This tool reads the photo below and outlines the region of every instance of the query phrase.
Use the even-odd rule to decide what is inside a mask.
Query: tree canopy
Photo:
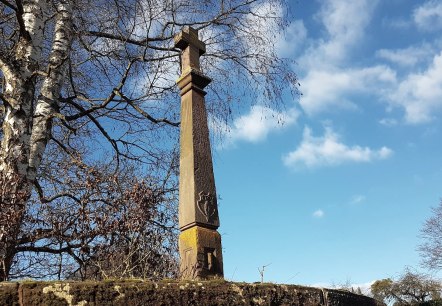
[[[375,299],[386,302],[392,302],[394,306],[417,305],[429,305],[432,303],[440,302],[442,286],[440,282],[433,279],[428,275],[423,274],[406,269],[403,275],[402,275],[396,280],[391,279],[389,278],[376,281],[371,285],[371,291]]]
[[[247,98],[276,108],[283,105],[283,91],[297,93],[297,80],[289,62],[278,55],[274,40],[284,29],[286,17],[285,3],[281,0],[125,0],[121,1],[87,0],[1,0],[0,5],[0,68],[2,80],[0,98],[2,102],[0,164],[0,280],[17,277],[78,277],[134,276],[153,277],[163,271],[174,273],[176,224],[177,141],[180,120],[178,95],[175,81],[180,73],[180,51],[173,46],[173,36],[185,26],[197,28],[208,49],[202,60],[202,70],[213,79],[207,100],[207,109],[214,122],[228,122],[235,107]],[[152,270],[140,271],[141,263]],[[155,265],[161,260],[167,267]],[[113,256],[111,250],[121,255]]]

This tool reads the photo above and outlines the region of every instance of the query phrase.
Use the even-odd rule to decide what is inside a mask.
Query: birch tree
[[[273,107],[282,107],[284,90],[297,95],[297,80],[288,61],[278,56],[274,40],[284,30],[286,13],[283,0],[124,0],[120,1],[92,0],[0,0],[0,67],[2,80],[0,98],[2,102],[0,164],[1,201],[0,230],[0,280],[8,279],[12,266],[16,265],[16,272],[32,264],[20,264],[24,254],[43,253],[69,256],[80,266],[88,261],[79,257],[93,240],[70,235],[81,228],[61,228],[51,213],[63,207],[77,216],[85,215],[81,207],[107,207],[115,198],[111,181],[103,182],[128,168],[134,169],[141,185],[149,181],[150,190],[161,190],[162,197],[156,198],[159,203],[170,203],[176,194],[176,169],[179,120],[179,102],[175,81],[180,74],[179,51],[173,47],[173,36],[186,25],[198,29],[208,48],[203,60],[203,69],[214,81],[210,88],[207,103],[209,114],[228,122],[233,111],[245,97]],[[106,170],[107,178],[90,187],[82,186],[79,197],[78,181],[73,173],[79,169]],[[172,219],[145,218],[151,223],[167,229]],[[112,233],[100,232],[101,241],[111,238]],[[87,228],[92,232],[98,219],[93,219]],[[126,190],[119,190],[121,196],[131,187],[120,183]],[[98,251],[92,258],[99,264]],[[147,230],[145,224],[136,231]],[[105,209],[100,214],[110,214]]]
[[[4,190],[9,190],[9,194],[2,199],[2,211],[15,212],[13,222],[0,225],[1,260],[0,279],[6,279],[9,271],[14,252],[15,243],[26,207],[26,202],[31,192],[32,184],[36,178],[36,172],[40,164],[47,141],[51,131],[51,124],[60,94],[64,63],[68,56],[72,38],[72,7],[70,1],[61,1],[55,4],[55,23],[53,32],[53,41],[45,70],[39,70],[43,63],[42,59],[44,51],[44,32],[49,2],[36,0],[12,3],[4,2],[3,14],[6,22],[9,18],[16,18],[16,27],[3,27],[3,35],[14,36],[9,42],[5,40],[6,48],[1,49],[0,64],[4,79],[1,98],[3,102],[4,116],[2,127],[2,139],[0,155],[0,168]],[[36,91],[38,74],[42,75],[42,83],[39,92]],[[21,197],[17,198],[20,193]]]

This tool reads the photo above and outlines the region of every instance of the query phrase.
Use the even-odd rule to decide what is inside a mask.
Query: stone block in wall
[[[333,290],[291,285],[233,283],[221,280],[203,281],[163,281],[154,283],[134,280],[126,281],[74,282],[40,282],[0,283],[0,305],[5,306],[27,305],[36,306],[106,306],[110,305],[117,306],[159,305],[166,306],[177,306],[181,305],[190,306],[212,306],[261,305],[284,306],[288,305],[301,306],[376,306],[383,305],[370,298],[339,290]]]
[[[18,292],[19,285],[18,283],[10,282],[12,283],[6,282],[2,283],[0,283],[0,305],[13,306],[18,306],[19,304],[19,290]]]

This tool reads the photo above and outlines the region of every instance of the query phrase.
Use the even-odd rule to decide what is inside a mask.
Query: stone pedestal
[[[215,230],[206,228],[199,226],[194,226],[181,232],[179,239],[179,245],[181,260],[181,271],[182,277],[187,279],[208,278],[212,276],[222,276],[223,266],[221,244],[221,235]]]
[[[181,119],[180,142],[180,172],[179,195],[179,224],[181,232],[179,239],[179,246],[181,261],[180,269],[182,278],[187,279],[207,278],[216,276],[223,277],[223,271],[221,245],[221,237],[216,230],[219,226],[219,221],[216,191],[214,177],[204,96],[206,94],[204,90],[211,80],[202,74],[200,69],[199,58],[205,51],[205,44],[198,39],[198,31],[188,27],[175,37],[175,46],[183,50],[181,57],[182,65],[182,74],[177,83],[181,91]]]

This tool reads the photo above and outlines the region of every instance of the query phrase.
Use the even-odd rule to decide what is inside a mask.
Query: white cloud
[[[358,287],[360,289],[362,294],[368,296],[372,297],[371,289],[371,285],[376,281],[370,281],[372,282],[362,283],[357,283],[345,284],[340,286],[336,286],[337,289],[344,289],[356,292],[358,291]]]
[[[256,5],[253,5],[252,10],[253,14],[249,14],[243,23],[249,28],[253,28],[252,32],[245,32],[242,42],[245,46],[245,50],[253,50],[253,52],[273,58],[275,52],[281,57],[288,57],[294,54],[303,44],[307,37],[307,30],[302,20],[293,20],[285,27],[281,22],[284,18],[284,6],[268,1],[263,1]],[[258,36],[260,40],[256,40]],[[254,36],[249,38],[249,35]]]
[[[254,30],[252,31],[242,31],[240,38],[246,52],[250,52],[262,55],[270,58],[273,57],[273,52],[277,50],[277,44],[274,42],[282,39],[281,32],[281,26],[280,21],[284,14],[284,7],[280,4],[275,4],[268,1],[264,1],[252,6],[252,14],[248,14],[242,21],[243,26]],[[253,69],[259,70],[262,64],[252,56],[248,60],[247,65]],[[256,37],[260,37],[257,41]]]
[[[307,30],[302,20],[296,20],[291,22],[284,33],[280,33],[275,39],[277,43],[275,43],[277,51],[279,55],[284,57],[289,56],[295,54],[304,43],[307,37]]]
[[[366,199],[367,198],[363,195],[355,195],[351,198],[350,203],[353,204],[359,204],[365,201]]]
[[[312,216],[316,218],[320,218],[324,217],[325,214],[323,210],[319,209],[315,211],[314,211],[312,215],[314,215]]]
[[[393,118],[381,118],[383,119],[379,120],[379,123],[382,125],[389,127],[395,126],[399,123],[397,119]]]
[[[338,40],[342,42],[347,42],[352,43],[356,41],[360,38],[364,28],[370,19],[370,12],[374,6],[375,1],[363,0],[357,0],[349,2],[344,2],[340,0],[329,0],[331,1],[326,1],[320,12],[319,16],[331,37],[331,40]]]
[[[374,150],[367,147],[362,147],[357,145],[353,146],[348,146],[340,141],[340,136],[334,132],[331,128],[327,127],[324,136],[316,137],[312,135],[310,128],[306,127],[303,133],[303,139],[297,149],[289,153],[283,157],[283,161],[286,166],[297,168],[301,166],[305,166],[310,168],[324,166],[334,166],[350,162],[370,162],[374,160],[380,160],[385,159],[391,156],[393,151],[385,146],[378,150]]]
[[[316,283],[310,285],[308,286],[319,288],[329,288],[342,289],[349,290],[353,289],[356,292],[358,288],[360,288],[363,295],[370,296],[372,296],[371,291],[371,285],[376,281],[373,281],[365,283],[350,283],[348,280],[342,284]]]
[[[230,127],[223,123],[212,118],[211,128],[218,128],[218,131],[226,136],[227,145],[231,145],[239,141],[243,141],[255,143],[264,140],[270,132],[281,129],[295,123],[300,113],[295,109],[288,110],[287,112],[279,112],[270,108],[258,105],[254,105],[248,114],[239,117],[234,120],[232,126]]]
[[[421,73],[412,73],[407,76],[389,96],[390,102],[394,105],[405,108],[405,119],[407,123],[416,124],[431,121],[436,112],[442,110],[442,52],[438,55],[434,56],[433,61],[429,66],[427,70]]]
[[[413,15],[414,22],[415,22],[419,29],[427,31],[437,31],[442,29],[442,2],[433,0],[424,3],[424,4],[414,10]]]
[[[371,285],[376,281],[371,281],[371,282],[355,284],[351,284],[351,289],[352,287],[355,291],[359,288],[361,290],[362,294],[368,296],[372,296],[371,289]]]
[[[170,5],[167,4],[166,1],[158,0],[141,0],[138,9],[134,15],[132,22],[127,24],[127,29],[132,32],[133,38],[144,38],[148,36],[153,37],[161,34],[165,24],[170,18],[171,14],[171,10]],[[180,8],[182,6],[177,3],[176,8]],[[178,10],[178,15],[180,15],[182,11]],[[177,1],[182,2],[181,0]]]
[[[402,30],[410,28],[412,25],[413,27],[413,22],[408,19],[403,18],[399,18],[395,17],[397,18],[384,18],[382,22],[384,26],[390,27],[394,29],[398,29]]]
[[[436,113],[442,110],[442,54],[435,54],[435,50],[439,50],[440,41],[409,46],[402,49],[380,49],[374,54],[378,59],[382,59],[408,70],[405,75],[401,75],[405,71],[395,70],[390,66],[377,64],[367,67],[356,67],[351,65],[352,56],[351,51],[363,39],[366,28],[369,24],[374,8],[378,1],[361,0],[346,2],[335,0],[328,0],[323,2],[321,10],[316,16],[317,20],[322,23],[326,31],[324,37],[313,40],[306,39],[310,44],[299,60],[300,68],[304,71],[304,75],[300,78],[301,88],[303,95],[299,102],[306,114],[311,116],[319,113],[338,109],[351,110],[358,109],[361,101],[357,99],[372,97],[387,104],[387,112],[395,108],[404,110],[404,123],[417,124],[431,121]],[[442,1],[427,1],[413,11],[413,21],[423,30],[427,27],[442,28]],[[380,119],[380,124],[388,126],[396,125],[401,121],[396,118],[387,118]],[[422,65],[428,65],[427,71],[422,69]]]
[[[393,50],[389,49],[381,49],[376,52],[376,56],[387,60],[395,64],[402,66],[413,66],[418,63],[426,61],[434,52],[433,48],[428,44],[424,44],[420,46],[412,46],[402,49],[397,49]]]
[[[330,109],[331,106],[338,106],[341,108],[354,108],[354,104],[346,99],[342,98],[344,92],[348,92],[353,89],[351,85],[352,79],[349,73],[342,72],[338,71],[336,72],[315,70],[311,70],[306,77],[301,80],[303,96],[301,98],[299,102],[305,112],[310,115]]]
[[[316,16],[317,20],[322,23],[326,32],[326,37],[310,41],[310,45],[299,59],[300,67],[306,72],[305,76],[300,78],[301,88],[303,95],[300,100],[300,104],[305,112],[310,115],[337,107],[343,109],[356,109],[356,101],[352,101],[347,95],[362,92],[379,92],[372,89],[385,88],[385,82],[393,82],[396,77],[394,72],[388,67],[379,65],[374,67],[364,68],[344,68],[350,56],[350,51],[362,40],[366,28],[370,21],[374,7],[378,1],[361,0],[349,1],[328,0],[323,2],[322,8]]]
[[[374,66],[374,67],[355,69],[329,70],[311,70],[304,79],[301,80],[303,96],[300,100],[300,104],[305,112],[310,115],[337,107],[343,109],[352,109],[356,108],[356,102],[344,97],[352,94],[359,93],[382,94],[382,89],[390,87],[396,80],[396,73],[387,66]]]
[[[133,96],[146,97],[152,98],[149,101],[158,107],[162,105],[158,103],[158,99],[164,96],[168,92],[163,90],[165,88],[172,88],[176,85],[176,81],[179,77],[180,73],[180,67],[172,58],[160,61],[156,61],[145,63],[143,69],[140,69],[137,75],[129,80],[129,87],[133,92]]]
[[[305,56],[299,61],[305,64],[307,69],[311,67],[320,65],[326,67],[333,66],[343,61],[347,58],[349,47],[354,46],[363,36],[364,31],[371,18],[371,14],[377,2],[378,1],[362,0],[347,1],[335,0],[329,0],[323,2],[320,12],[315,17],[323,24],[328,36],[324,39],[319,39],[306,51]]]

